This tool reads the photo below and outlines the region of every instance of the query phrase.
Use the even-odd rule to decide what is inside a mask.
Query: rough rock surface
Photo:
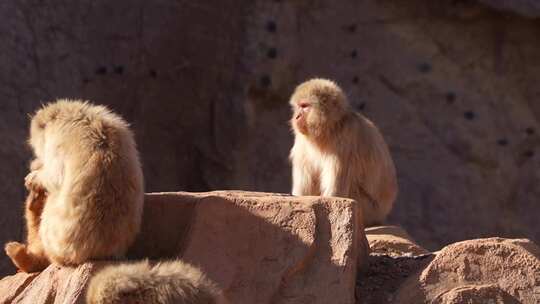
[[[461,242],[450,245],[442,249],[430,263],[419,273],[410,277],[401,287],[397,293],[396,302],[404,304],[423,303],[523,303],[535,304],[540,302],[540,248],[528,240],[522,239],[513,239],[489,238]]]
[[[382,254],[394,257],[403,256],[417,256],[427,254],[429,253],[429,251],[417,244],[407,232],[403,228],[396,226],[379,226],[375,227],[370,227],[365,229],[365,232],[372,254]]]
[[[356,202],[345,199],[325,199],[314,197],[297,198],[285,195],[230,191],[202,193],[163,193],[147,195],[142,231],[129,254],[130,259],[149,257],[154,259],[180,257],[184,260],[200,267],[208,276],[225,290],[225,295],[231,303],[334,303],[353,304],[358,260],[366,260],[368,249],[362,226],[357,220]],[[82,303],[85,287],[91,274],[105,262],[96,264],[90,263],[74,268],[51,266],[39,274],[20,273],[0,280],[0,303],[30,303],[34,304],[57,303]]]
[[[494,8],[501,10],[511,11],[526,17],[540,17],[540,2],[536,0],[479,0],[479,1],[488,5]]]
[[[292,1],[244,0],[216,1],[156,0],[78,0],[1,0],[0,5],[0,197],[0,242],[22,238],[23,179],[30,154],[25,143],[29,114],[42,102],[56,97],[85,98],[110,106],[132,123],[142,155],[147,191],[238,189],[289,193],[290,189],[290,168],[286,157],[293,141],[287,123],[290,113],[287,100],[295,84],[315,75],[337,79],[348,93],[355,108],[362,111],[378,125],[387,140],[396,163],[401,192],[390,220],[402,226],[421,244],[432,251],[460,240],[491,236],[528,238],[540,243],[540,226],[536,223],[540,208],[540,102],[540,56],[539,21],[492,8],[526,8],[525,14],[538,11],[532,0],[485,1],[490,7],[477,1],[431,0],[388,1],[372,0],[298,0]],[[0,274],[13,273],[6,258],[0,257]]]
[[[357,277],[357,304],[376,304],[395,303],[408,304],[429,303],[452,304],[475,303],[540,303],[540,248],[529,240],[516,239],[489,238],[464,241],[450,245],[435,253],[412,256],[406,247],[396,247],[389,256],[372,251],[369,258],[369,267]],[[400,257],[399,248],[405,248]]]

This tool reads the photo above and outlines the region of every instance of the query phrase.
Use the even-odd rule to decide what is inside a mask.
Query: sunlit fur
[[[26,245],[18,242],[10,242],[6,244],[5,249],[6,253],[11,259],[17,268],[25,272],[33,272],[41,270],[49,265],[49,260],[44,254],[41,240],[39,236],[39,229],[41,218],[41,216],[46,198],[46,194],[43,189],[31,189],[25,203],[25,214],[27,233]]]
[[[134,303],[157,304],[206,304],[225,303],[220,290],[196,268],[180,261],[171,261],[159,263],[153,266],[147,261],[131,263],[109,266],[97,273],[90,282],[86,296],[87,304],[121,304]]]
[[[32,119],[29,142],[35,154],[36,162],[42,164],[38,169],[30,173],[27,182],[35,188],[44,188],[47,194],[39,226],[39,237],[43,246],[43,252],[23,257],[27,259],[41,261],[44,255],[49,261],[65,265],[75,265],[93,259],[123,256],[134,239],[140,228],[144,193],[142,172],[133,135],[127,123],[120,117],[103,106],[96,106],[86,102],[66,100],[59,100],[46,106],[36,112]]]
[[[290,100],[293,111],[291,122],[295,137],[294,145],[290,152],[293,180],[292,195],[314,195],[346,197],[354,199],[361,203],[364,225],[370,226],[382,223],[392,208],[398,189],[394,164],[384,139],[376,126],[369,120],[351,108],[345,95],[335,82],[323,79],[313,79],[299,85],[295,90]],[[303,109],[298,105],[308,102],[309,106]]]

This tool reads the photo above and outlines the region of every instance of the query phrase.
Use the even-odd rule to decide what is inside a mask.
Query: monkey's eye
[[[303,109],[304,109],[310,106],[310,104],[308,102],[304,101],[300,101],[298,104],[299,107]]]

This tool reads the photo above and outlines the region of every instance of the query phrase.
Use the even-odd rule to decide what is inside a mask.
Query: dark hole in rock
[[[260,79],[260,83],[262,87],[269,87],[271,84],[271,79],[269,75],[262,75]]]
[[[534,156],[535,152],[532,150],[528,150],[523,153],[524,156],[529,158]]]
[[[352,59],[353,58],[356,58],[358,54],[357,51],[358,50],[353,50],[350,55]]]
[[[123,74],[124,70],[124,67],[121,65],[116,66],[114,67],[114,71],[115,73],[120,75]]]
[[[276,58],[277,56],[277,49],[275,48],[270,48],[267,53],[267,56],[272,59]]]
[[[423,73],[429,73],[432,69],[431,65],[428,63],[420,63],[418,66],[418,70]]]
[[[448,104],[451,104],[455,102],[456,98],[456,94],[453,92],[447,92],[445,98]]]
[[[508,140],[503,138],[504,139],[501,139],[497,140],[497,144],[500,146],[507,146],[508,144]]]
[[[527,129],[526,127],[526,131],[525,129],[527,135],[533,135],[535,132],[534,128],[530,127],[528,127]]]
[[[100,75],[104,75],[107,74],[107,68],[105,66],[101,66],[103,67],[99,67],[96,71],[96,74]]]
[[[273,21],[268,21],[266,24],[266,30],[271,33],[275,33],[277,30],[277,24]]]
[[[356,32],[357,26],[356,24],[352,24],[348,26],[347,27],[347,31],[351,33],[352,33]]]
[[[464,118],[468,120],[472,120],[476,118],[476,114],[472,111],[468,111],[464,112]]]
[[[357,106],[358,110],[362,111],[366,108],[366,104],[363,102],[361,103]]]
[[[358,76],[354,76],[352,80],[353,83],[356,84],[360,81],[359,80]]]
[[[153,69],[152,68],[149,72],[150,77],[155,78],[157,77],[157,71]]]
[[[82,80],[83,83],[86,84],[90,82],[90,79],[86,77],[85,76]]]

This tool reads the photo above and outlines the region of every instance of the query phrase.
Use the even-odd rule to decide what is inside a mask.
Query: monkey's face
[[[313,111],[313,104],[306,100],[300,100],[295,102],[293,106],[293,117],[291,121],[291,124],[296,130],[305,135],[309,134],[308,129],[308,119]]]
[[[295,131],[299,132],[307,136],[317,137],[326,131],[331,129],[335,123],[341,119],[346,111],[346,99],[340,88],[334,83],[327,80],[315,79],[306,82],[297,87],[290,101],[293,112],[291,123]]]

